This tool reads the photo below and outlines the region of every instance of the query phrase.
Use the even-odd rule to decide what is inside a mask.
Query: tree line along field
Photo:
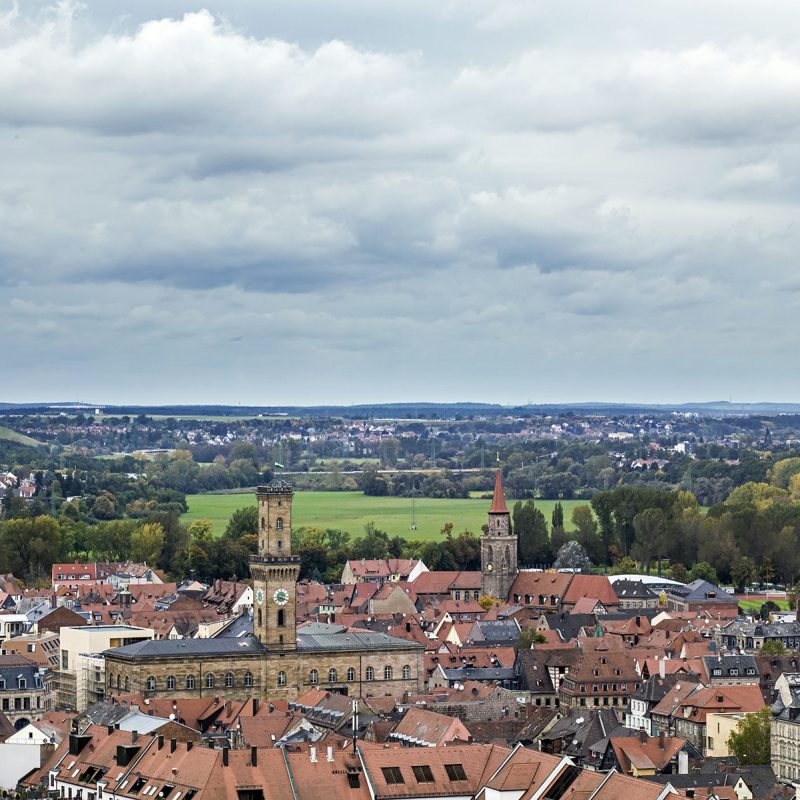
[[[400,536],[409,540],[438,540],[445,523],[452,522],[454,534],[467,529],[477,535],[481,535],[481,526],[486,523],[490,500],[478,498],[462,499],[415,498],[416,530],[411,530],[412,498],[387,496],[383,497],[367,496],[360,492],[305,491],[294,494],[292,523],[294,527],[314,527],[340,529],[349,532],[354,539],[363,534],[365,525],[371,522],[391,536]],[[212,521],[214,535],[222,535],[234,510],[255,504],[254,494],[203,494],[187,495],[186,499],[189,511],[180,518],[186,524],[198,519],[206,518]],[[571,514],[574,507],[588,502],[577,500],[563,500],[565,527],[571,529]],[[537,500],[536,505],[543,513],[549,525],[556,500]],[[509,510],[513,509],[513,501],[508,501]]]

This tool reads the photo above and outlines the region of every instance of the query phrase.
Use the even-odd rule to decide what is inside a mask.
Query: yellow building
[[[728,739],[731,733],[735,731],[739,722],[747,716],[747,713],[708,713],[706,719],[706,757],[729,757],[731,753],[728,747]]]

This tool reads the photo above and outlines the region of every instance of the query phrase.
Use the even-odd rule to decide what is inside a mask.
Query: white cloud
[[[614,0],[590,15],[580,0],[558,4],[471,0],[445,4],[344,2],[334,15],[328,4],[245,3],[198,12],[175,0],[163,11],[143,2],[123,16],[121,4],[86,0],[88,4],[0,11],[0,142],[4,178],[0,194],[0,315],[43,359],[37,371],[22,354],[6,353],[7,400],[63,395],[122,400],[309,402],[396,399],[685,399],[748,394],[728,381],[758,379],[758,398],[791,399],[796,379],[763,352],[784,353],[794,325],[797,193],[800,51],[790,33],[793,7],[777,0],[762,19],[739,2],[738,17],[721,3],[656,2],[645,12]],[[252,376],[291,369],[292,383],[278,389]],[[154,378],[145,391],[129,364],[147,364]],[[542,363],[551,375],[546,384],[535,376]],[[475,374],[498,376],[482,384]]]

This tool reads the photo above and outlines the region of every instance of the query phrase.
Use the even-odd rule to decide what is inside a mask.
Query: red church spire
[[[500,469],[496,469],[495,485],[492,503],[488,513],[492,514],[509,513],[505,503],[502,480],[502,474]]]

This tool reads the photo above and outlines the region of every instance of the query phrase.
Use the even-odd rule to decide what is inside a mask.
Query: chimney
[[[695,797],[695,789],[691,787],[690,787],[686,789],[686,796],[691,799]]]
[[[69,754],[78,756],[93,737],[89,734],[80,734],[73,732],[69,734]]]
[[[157,737],[157,748],[159,751],[163,748],[164,744],[164,736],[160,733]]]
[[[310,759],[311,763],[317,763],[317,758],[316,747],[311,745],[310,750]]]
[[[254,717],[258,712],[260,706],[259,699],[257,698],[253,698],[252,703],[252,711]]]
[[[659,676],[662,680],[663,679],[665,678],[665,667],[664,660],[663,658],[659,660]]]
[[[646,743],[648,739],[647,734],[644,728],[641,728],[639,732],[640,736],[640,740],[642,744]]]
[[[329,745],[327,747],[327,754],[326,759],[328,763],[333,762],[334,758],[333,757],[333,746]]]
[[[109,735],[113,734],[114,730],[115,729],[113,724],[109,724],[107,727],[107,732]]]
[[[135,744],[138,738],[138,731],[136,730],[132,730],[131,733],[131,744]]]
[[[187,752],[191,750],[193,746],[193,741],[190,740],[186,742]]]
[[[665,739],[664,732],[662,729],[659,733],[659,746],[661,750],[665,750]]]
[[[223,767],[227,767],[229,762],[229,748],[226,747],[222,749],[222,761]]]
[[[176,749],[177,745],[177,739],[173,738],[171,738],[170,743],[170,753],[174,753]]]
[[[252,745],[251,750],[251,764],[254,768],[255,767],[257,766],[257,747]]]

